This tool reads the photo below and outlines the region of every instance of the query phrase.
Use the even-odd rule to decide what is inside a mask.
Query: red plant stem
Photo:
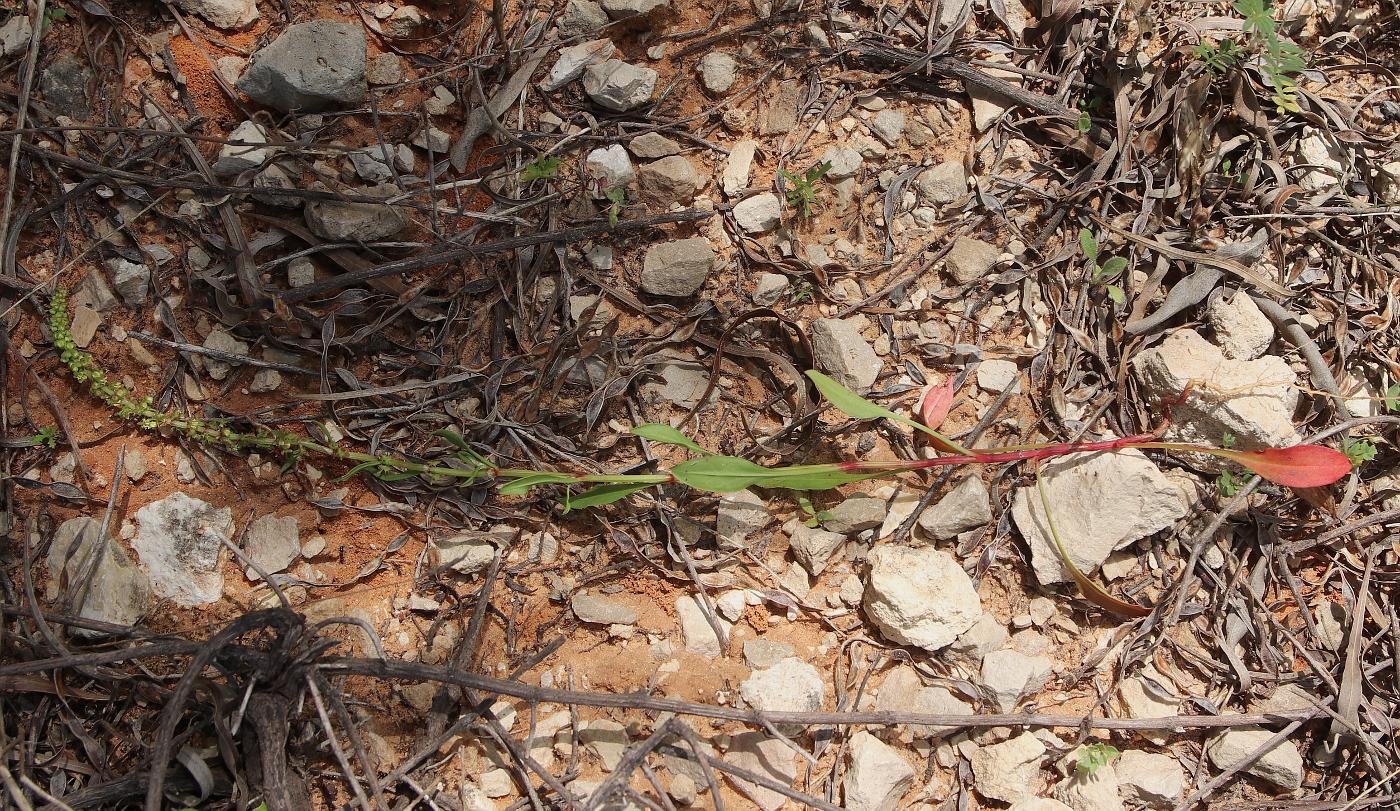
[[[1157,440],[1157,434],[1143,434],[1102,441],[1059,443],[1025,450],[977,452],[967,455],[944,456],[921,460],[893,462],[864,462],[856,461],[840,463],[840,470],[853,473],[918,470],[957,464],[989,464],[1050,458],[1074,453],[1117,450]]]

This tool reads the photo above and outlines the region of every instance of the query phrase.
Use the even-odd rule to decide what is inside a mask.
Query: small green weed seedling
[[[815,528],[833,517],[833,512],[826,510],[819,511],[815,509],[810,499],[804,495],[799,495],[797,501],[802,512],[806,517],[803,524],[809,528]]]
[[[1244,18],[1243,29],[1258,56],[1258,70],[1272,90],[1272,100],[1278,113],[1299,112],[1297,76],[1307,67],[1306,53],[1295,43],[1279,34],[1269,0],[1234,0],[1232,8]],[[1233,40],[1223,40],[1218,43],[1203,41],[1194,47],[1193,53],[1211,73],[1218,76],[1239,65],[1246,63],[1251,57],[1251,51]]]
[[[832,164],[826,160],[811,167],[800,177],[782,168],[778,172],[791,186],[785,190],[786,201],[789,207],[796,209],[802,218],[808,218],[819,201],[816,186],[831,168]]]
[[[1238,493],[1244,483],[1238,478],[1232,470],[1227,469],[1220,472],[1217,477],[1215,482],[1218,493],[1225,498],[1232,498]]]
[[[1082,251],[1092,266],[1090,278],[1091,284],[1102,286],[1113,301],[1120,306],[1124,305],[1126,300],[1124,289],[1113,281],[1119,277],[1127,267],[1128,263],[1124,257],[1109,257],[1103,262],[1099,263],[1099,247],[1096,239],[1088,229],[1080,229],[1079,240]]]
[[[1357,465],[1374,460],[1377,454],[1377,449],[1373,442],[1367,438],[1354,439],[1345,439],[1342,444],[1342,453],[1346,455],[1353,465]]]
[[[1085,777],[1090,777],[1120,755],[1120,751],[1110,744],[1097,742],[1083,746],[1079,750],[1075,768],[1078,775]]]
[[[527,183],[536,180],[549,180],[555,178],[562,162],[559,157],[542,153],[524,166],[520,176],[521,181]]]
[[[625,208],[626,204],[625,191],[622,187],[610,189],[606,192],[606,198],[609,202],[609,206],[607,210],[607,214],[610,227],[614,228],[618,225],[621,214]]]

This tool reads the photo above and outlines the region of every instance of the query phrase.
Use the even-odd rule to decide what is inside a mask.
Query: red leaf
[[[1316,445],[1300,445],[1286,448],[1273,448],[1250,452],[1234,451],[1215,451],[1220,455],[1235,461],[1271,482],[1292,487],[1319,487],[1331,484],[1349,473],[1352,468],[1351,461],[1342,453],[1332,448]]]
[[[917,416],[924,425],[931,429],[937,429],[948,415],[954,396],[953,380],[951,377],[941,384],[931,384],[926,386],[921,393],[917,409]]]

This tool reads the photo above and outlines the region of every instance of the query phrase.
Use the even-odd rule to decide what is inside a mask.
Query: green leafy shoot
[[[804,525],[810,528],[816,528],[823,522],[829,520],[833,517],[833,513],[828,510],[816,510],[810,499],[804,495],[799,495],[797,500],[800,508],[805,516]]]
[[[791,296],[793,304],[799,304],[814,297],[812,285],[804,280],[794,280],[790,285]]]
[[[1206,68],[1212,75],[1219,76],[1224,74],[1244,60],[1247,55],[1246,51],[1233,41],[1228,39],[1217,43],[1205,39],[1193,48],[1193,56],[1203,62]]]
[[[1110,299],[1120,307],[1126,303],[1126,296],[1122,287],[1114,282],[1126,269],[1128,265],[1127,259],[1122,257],[1110,257],[1101,263],[1099,261],[1099,247],[1096,239],[1088,229],[1080,229],[1079,240],[1081,249],[1091,266],[1090,278],[1091,284],[1103,287]]]
[[[614,228],[618,225],[621,214],[625,207],[625,192],[622,187],[611,189],[606,192],[606,198],[610,204],[607,211],[607,214],[610,227]]]
[[[46,426],[39,429],[34,437],[36,444],[52,449],[56,449],[58,445],[59,436],[57,428],[53,426]]]
[[[533,160],[525,165],[520,177],[521,181],[527,183],[536,180],[549,180],[555,178],[562,162],[559,157],[542,153]]]
[[[1400,381],[1390,385],[1385,391],[1383,402],[1384,409],[1388,412],[1393,412],[1400,411]]]
[[[801,177],[781,168],[779,173],[791,186],[784,191],[788,206],[797,210],[802,218],[808,218],[819,201],[816,185],[830,170],[833,165],[828,161],[824,161],[810,167]]]
[[[1279,35],[1269,0],[1234,0],[1232,8],[1244,18],[1242,28],[1251,49],[1234,40],[1223,40],[1218,43],[1203,41],[1194,47],[1193,55],[1200,60],[1211,74],[1219,76],[1238,66],[1252,62],[1251,52],[1257,52],[1257,68],[1262,77],[1272,90],[1272,100],[1278,113],[1301,112],[1298,102],[1299,94],[1297,78],[1307,67],[1307,54],[1296,44],[1287,38]]]
[[[1080,776],[1089,777],[1119,756],[1120,752],[1110,744],[1098,742],[1079,748],[1076,764],[1076,771]]]
[[[67,20],[70,16],[67,10],[56,6],[51,6],[45,9],[41,31],[41,35],[49,30],[53,25]]]
[[[703,456],[712,454],[699,445],[680,431],[668,425],[657,423],[648,423],[636,426],[630,430],[632,434],[655,442],[685,447]]]
[[[831,405],[851,417],[857,419],[890,419],[918,430],[937,440],[954,454],[969,455],[971,452],[956,443],[948,437],[911,418],[896,413],[864,398],[846,388],[829,377],[815,370],[810,370],[805,373]]]
[[[1373,442],[1365,438],[1354,440],[1348,439],[1343,441],[1341,450],[1354,465],[1359,465],[1374,460],[1377,454],[1377,449]]]
[[[1236,442],[1236,436],[1230,431],[1227,430],[1222,432],[1221,441],[1221,447],[1228,449],[1233,448]]]
[[[1218,492],[1223,498],[1231,498],[1237,494],[1245,482],[1237,478],[1233,471],[1227,469],[1222,471],[1217,477],[1215,484]]]

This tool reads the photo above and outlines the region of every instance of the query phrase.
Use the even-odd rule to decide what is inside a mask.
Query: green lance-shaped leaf
[[[566,498],[565,512],[601,506],[612,503],[652,486],[652,483],[608,483],[595,486],[577,495],[570,496]]]
[[[498,488],[498,492],[502,495],[512,496],[525,494],[533,487],[542,485],[575,482],[578,478],[573,474],[549,472],[542,472],[526,476],[501,484]]]
[[[703,455],[710,455],[710,453],[680,431],[668,425],[657,423],[648,423],[632,427],[631,434],[660,443],[681,446]]]
[[[961,455],[972,455],[972,452],[944,435],[915,420],[896,413],[860,396],[819,371],[810,370],[805,373],[830,404],[847,415],[857,419],[889,419],[911,427],[927,434],[953,453]]]
[[[824,490],[859,481],[889,475],[891,471],[865,472],[853,472],[838,464],[811,465],[774,468],[767,468],[741,458],[726,456],[710,456],[682,463],[671,471],[676,480],[696,489],[719,493],[728,493],[755,486],[801,490]]]

